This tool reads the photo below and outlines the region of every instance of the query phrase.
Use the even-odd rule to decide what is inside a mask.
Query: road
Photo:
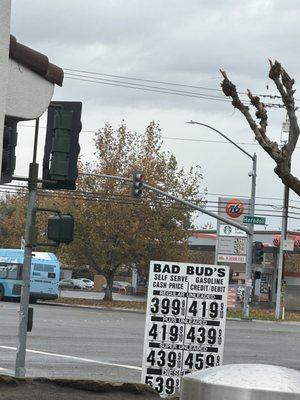
[[[124,381],[140,381],[145,314],[104,310],[95,310],[43,305],[34,305],[34,330],[28,335],[27,376],[37,376],[119,380]],[[267,363],[280,365],[300,370],[300,324],[289,324],[257,322],[227,321],[224,363]],[[18,303],[0,302],[0,373],[13,373],[17,341],[17,333]]]

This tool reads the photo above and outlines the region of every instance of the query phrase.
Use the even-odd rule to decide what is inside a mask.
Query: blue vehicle
[[[58,298],[58,283],[60,279],[60,265],[58,259],[53,253],[45,252],[33,252],[32,256],[32,260],[30,280],[30,298],[31,302],[35,302],[38,299],[54,299]],[[22,282],[22,274],[24,255],[24,250],[18,249],[0,249],[0,302],[4,298],[20,298]]]

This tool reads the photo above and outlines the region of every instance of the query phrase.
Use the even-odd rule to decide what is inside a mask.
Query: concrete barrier
[[[295,370],[283,367],[260,364],[230,364],[199,371],[189,374],[183,378],[180,400],[184,400],[300,400],[300,371]]]

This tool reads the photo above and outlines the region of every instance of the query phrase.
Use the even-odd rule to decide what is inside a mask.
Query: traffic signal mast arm
[[[203,213],[208,215],[229,225],[231,225],[245,232],[249,235],[251,235],[249,228],[245,227],[245,226],[226,218],[218,215],[209,211],[188,201],[184,200],[181,199],[168,193],[144,183],[144,188],[147,188],[152,191],[165,196],[166,197],[188,206]]]
[[[146,188],[152,191],[183,204],[184,204],[192,208],[210,216],[227,224],[235,227],[245,232],[249,235],[253,235],[252,234],[247,226],[242,225],[224,217],[220,216],[190,202],[179,198],[161,190],[154,187],[143,182],[143,188]],[[79,175],[84,176],[89,176],[119,180],[126,182],[130,182],[132,185],[133,179],[129,178],[118,176],[102,174],[84,173],[79,173]]]

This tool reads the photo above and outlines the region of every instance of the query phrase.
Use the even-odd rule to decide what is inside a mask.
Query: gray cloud
[[[219,89],[221,80],[219,68],[225,69],[240,91],[245,91],[248,87],[257,93],[277,93],[268,78],[268,58],[280,60],[299,86],[300,74],[297,55],[300,29],[299,20],[300,4],[298,0],[253,0],[249,1],[223,0],[190,0],[186,2],[179,0],[101,0],[12,0],[12,31],[19,41],[49,56],[50,60],[60,66],[98,72],[209,87]],[[124,117],[132,130],[142,129],[152,119],[160,121],[166,136],[212,138],[211,133],[185,126],[185,120],[196,119],[212,124],[235,140],[252,141],[253,135],[240,114],[229,103],[163,94],[65,79],[63,88],[56,88],[55,99],[81,100],[84,104],[83,126],[87,129],[98,129],[108,120],[117,125]],[[188,166],[198,162],[203,165],[205,185],[217,192],[247,192],[249,185],[247,178],[247,161],[223,145],[191,144],[167,140],[164,147],[175,152],[182,164]],[[259,166],[258,193],[281,196],[282,186],[273,171],[273,163],[260,151]],[[284,111],[271,109],[269,133],[274,140],[279,140]],[[82,136],[82,151],[87,157],[91,150],[91,135]],[[300,167],[297,152],[294,163],[296,169]],[[221,95],[221,93],[201,90],[202,93]],[[217,168],[222,169],[222,178]],[[249,151],[255,151],[250,145]],[[232,179],[233,169],[236,175]]]

